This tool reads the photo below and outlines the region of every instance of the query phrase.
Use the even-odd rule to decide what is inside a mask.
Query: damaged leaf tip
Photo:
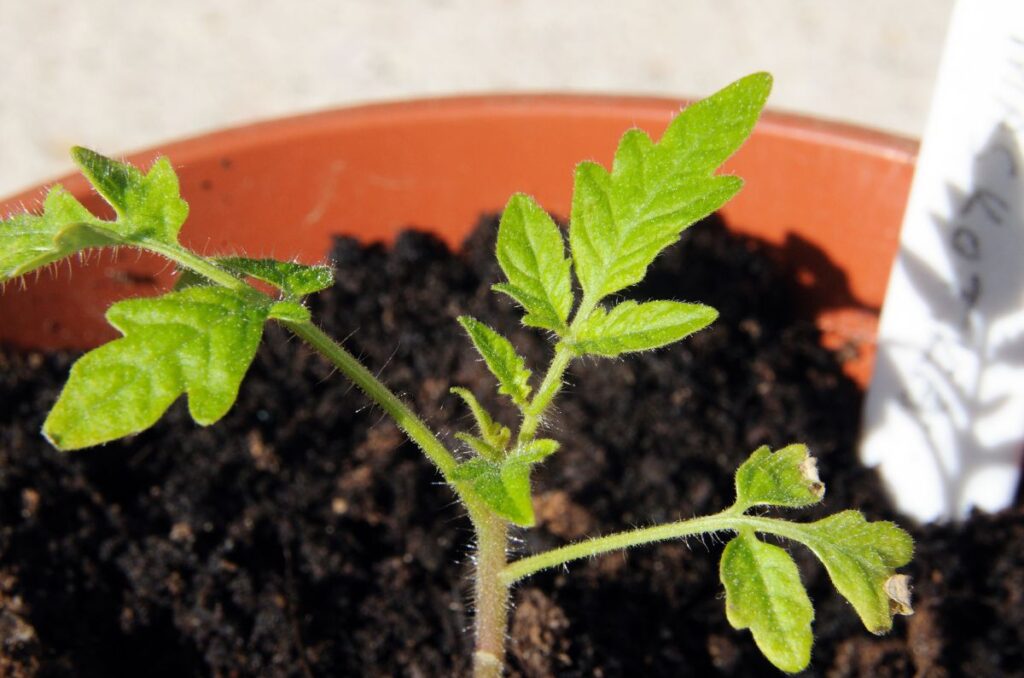
[[[889,577],[883,585],[883,589],[889,598],[889,606],[892,614],[908,616],[913,615],[914,611],[912,605],[912,591],[911,580],[908,575],[900,574],[896,574]]]
[[[808,453],[799,466],[800,471],[807,484],[807,488],[820,499],[824,497],[825,491],[825,485],[820,479],[817,464],[817,458]]]
[[[754,452],[738,470],[736,476],[737,506],[743,510],[756,506],[774,506],[792,508],[799,508],[819,503],[824,496],[825,488],[818,475],[816,458],[811,456],[805,444],[793,444],[772,452],[767,446],[763,446]]]

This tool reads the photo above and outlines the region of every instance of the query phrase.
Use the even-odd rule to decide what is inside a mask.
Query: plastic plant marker
[[[869,466],[878,464],[899,508],[920,520],[962,519],[975,507],[994,512],[1011,504],[1017,487],[1024,436],[1024,164],[1020,146],[1024,139],[1024,4],[1014,0],[960,1],[956,7],[902,231],[900,251],[893,269],[880,324],[878,359],[866,403],[861,457]]]

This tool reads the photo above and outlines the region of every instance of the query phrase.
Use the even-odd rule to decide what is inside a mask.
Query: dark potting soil
[[[74,356],[10,351],[0,354],[0,676],[453,676],[466,674],[471,648],[468,584],[471,565],[469,522],[418,450],[324,362],[271,326],[236,406],[224,420],[206,429],[193,425],[180,401],[158,426],[132,440],[74,454],[57,454],[38,435],[44,415],[56,396]],[[853,451],[862,393],[842,373],[838,357],[820,347],[817,330],[795,316],[788,278],[773,265],[769,245],[730,234],[714,220],[691,229],[629,297],[701,300],[722,311],[714,327],[670,348],[620,360],[587,360],[574,365],[550,425],[564,448],[536,473],[538,528],[519,532],[521,554],[590,535],[717,511],[732,501],[732,472],[754,447],[804,441],[816,452],[828,490],[823,507],[804,513],[806,519],[851,506],[873,519],[897,519],[874,472],[861,468]],[[510,627],[510,673],[525,676],[753,676],[773,674],[746,632],[732,631],[725,619],[717,566],[721,539],[669,543],[608,556],[535,576],[516,589]],[[544,365],[552,347],[541,334],[520,327],[512,304],[488,290],[499,274],[493,256],[494,220],[487,220],[457,255],[429,236],[407,232],[390,250],[339,239],[333,254],[339,282],[311,301],[314,314],[448,439],[471,421],[448,387],[467,385],[510,422],[512,414],[454,320],[469,312],[511,337],[534,366]],[[1024,521],[1020,505],[997,516],[977,516],[964,527],[916,528],[916,616],[898,619],[892,635],[870,636],[806,550],[792,546],[817,609],[815,655],[808,676],[1020,675],[1024,666]]]

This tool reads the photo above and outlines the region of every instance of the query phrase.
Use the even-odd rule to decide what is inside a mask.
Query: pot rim
[[[640,95],[534,92],[443,95],[358,103],[240,123],[195,134],[181,136],[117,154],[130,162],[144,163],[159,155],[171,157],[176,165],[186,165],[211,154],[231,155],[239,149],[318,136],[343,128],[385,127],[417,121],[455,120],[482,116],[535,118],[586,116],[591,117],[604,108],[617,118],[613,112],[632,111],[636,118],[667,117],[694,102],[693,98]],[[758,123],[759,132],[813,144],[830,146],[903,163],[915,163],[920,142],[905,136],[854,124],[769,108],[764,111]],[[0,200],[0,205],[33,204],[43,189],[55,183],[74,186],[82,179],[77,171],[41,181]]]
[[[674,115],[691,101],[683,98],[593,94],[512,93],[448,96],[361,104],[260,121],[201,134],[126,154],[129,161],[145,167],[158,155],[168,155],[179,169],[182,191],[194,210],[182,238],[205,251],[240,251],[320,262],[333,234],[352,234],[366,241],[390,241],[404,227],[425,227],[456,247],[484,212],[498,211],[511,194],[523,190],[554,214],[569,215],[573,167],[585,158],[607,164],[622,131],[633,125],[658,136]],[[720,211],[736,232],[759,236],[775,248],[800,283],[803,311],[823,329],[825,346],[853,350],[846,371],[864,385],[872,372],[875,332],[919,144],[901,136],[791,113],[766,111],[748,141],[721,171],[747,177],[746,188]],[[0,327],[0,341],[41,348],[90,347],[115,336],[102,317],[108,304],[118,298],[150,294],[168,276],[166,264],[141,257],[138,263],[119,261],[103,271],[77,270],[74,286],[44,279],[19,295],[0,295],[0,313],[11,320]],[[92,209],[107,210],[81,175],[72,174],[35,186],[0,203],[0,215],[38,205],[47,186],[58,182]],[[34,319],[40,304],[55,304],[54,314],[44,326]]]

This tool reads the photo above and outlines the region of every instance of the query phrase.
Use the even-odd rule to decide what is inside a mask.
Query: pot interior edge
[[[324,257],[334,232],[385,242],[408,226],[427,228],[456,247],[484,212],[498,211],[512,192],[528,192],[554,214],[568,215],[574,164],[586,158],[609,164],[620,134],[635,125],[657,137],[684,101],[653,98],[513,95],[493,97],[469,97],[355,107],[256,124],[169,144],[160,151],[174,161],[191,214],[182,238],[204,252],[239,251],[316,261]],[[732,227],[770,240],[807,289],[806,309],[826,332],[826,344],[857,348],[847,370],[863,384],[870,376],[875,328],[911,180],[915,146],[913,142],[840,124],[769,112],[726,169],[745,178],[745,190],[722,211]],[[169,283],[167,265],[144,256],[93,257],[88,267],[73,262],[0,292],[0,342],[43,349],[91,347],[114,336],[102,315],[111,301],[128,296],[153,294]],[[37,203],[45,189],[40,185],[0,204],[0,215]],[[61,182],[92,209],[105,209],[79,176]],[[158,153],[145,150],[128,158],[147,165]]]

